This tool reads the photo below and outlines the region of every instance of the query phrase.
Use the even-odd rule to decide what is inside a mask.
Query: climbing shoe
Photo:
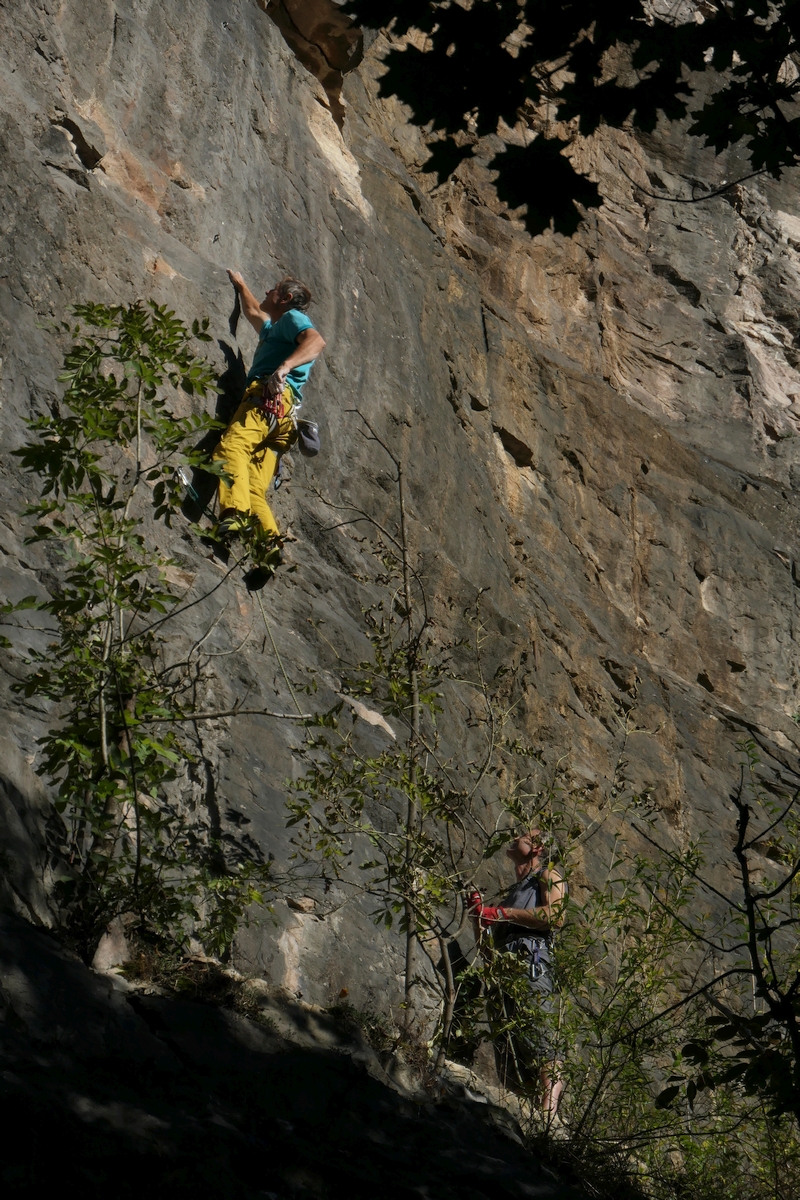
[[[244,576],[244,582],[248,592],[253,592],[261,590],[275,575],[275,568],[266,566],[255,566],[246,572]]]
[[[257,529],[248,535],[246,542],[251,557],[252,567],[244,574],[244,581],[249,591],[260,590],[273,576],[284,560],[283,549],[285,538],[263,530]]]
[[[250,526],[249,514],[243,513],[236,510],[230,510],[220,519],[216,532],[218,537],[222,539],[232,539],[241,535]]]

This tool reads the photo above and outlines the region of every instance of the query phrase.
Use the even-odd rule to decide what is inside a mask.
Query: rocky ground
[[[580,1195],[524,1149],[513,1119],[482,1096],[441,1075],[423,1085],[415,1073],[385,1059],[392,1077],[357,1029],[257,982],[243,989],[248,1016],[215,1004],[176,1000],[118,975],[90,972],[51,937],[10,916],[0,917],[0,1100],[5,1147],[0,1172],[4,1195],[34,1198],[65,1188],[80,1196],[161,1197],[263,1197],[267,1200],[332,1200],[336,1197],[440,1198],[578,1200]]]

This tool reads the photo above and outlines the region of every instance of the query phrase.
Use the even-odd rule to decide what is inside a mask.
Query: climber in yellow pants
[[[278,537],[278,528],[266,499],[266,492],[274,475],[278,454],[289,448],[296,436],[294,417],[302,402],[302,390],[313,364],[325,347],[325,342],[304,311],[311,301],[311,292],[302,282],[289,278],[282,279],[260,302],[247,286],[241,274],[228,269],[228,274],[240,297],[243,314],[260,335],[244,398],[213,455],[214,460],[223,464],[231,483],[219,480],[220,515],[219,531],[222,536],[232,536],[246,528],[250,514],[255,515],[266,533]]]
[[[278,536],[278,526],[266,499],[266,493],[274,476],[278,455],[288,449],[296,439],[296,430],[291,415],[294,404],[293,390],[288,384],[282,394],[284,417],[271,421],[261,405],[262,382],[257,380],[249,386],[241,403],[213,455],[213,460],[220,462],[233,481],[229,486],[222,478],[219,483],[220,523],[223,532],[235,532],[238,518],[242,525],[248,512],[255,515],[265,531]]]

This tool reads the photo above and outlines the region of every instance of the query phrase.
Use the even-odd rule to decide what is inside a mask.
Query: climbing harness
[[[304,457],[314,457],[320,452],[321,444],[318,424],[313,421],[296,417],[294,410],[297,405],[293,405],[289,413],[293,429],[293,435],[285,448],[275,448],[278,460],[273,481],[273,489],[278,490],[283,482],[282,471],[282,456],[296,444]],[[268,427],[268,437],[273,434],[278,424],[287,414],[287,406],[283,399],[283,393],[274,396],[270,390],[268,379],[257,379],[250,386],[258,410],[264,418]]]
[[[528,928],[511,924],[507,926],[493,926],[493,934],[500,950],[518,955],[527,961],[529,982],[533,990],[548,993],[552,991],[553,950],[554,932],[540,933]],[[504,899],[504,905],[510,908],[521,908],[530,911],[543,907],[541,872],[530,874],[514,886]]]

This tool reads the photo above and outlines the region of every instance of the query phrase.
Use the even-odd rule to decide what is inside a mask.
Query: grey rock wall
[[[53,399],[62,343],[49,326],[79,300],[124,301],[151,295],[186,319],[209,314],[224,387],[219,412],[229,413],[255,340],[242,321],[237,341],[227,333],[232,297],[223,268],[239,267],[256,288],[289,271],[312,283],[318,298],[313,314],[329,345],[307,391],[306,412],[322,421],[326,452],[311,465],[299,460],[275,504],[279,521],[296,533],[295,573],[280,575],[268,595],[269,619],[291,678],[302,682],[314,670],[332,699],[337,651],[354,655],[361,649],[362,555],[320,496],[391,520],[394,507],[385,465],[349,410],[358,407],[404,459],[408,471],[411,531],[443,641],[461,631],[460,615],[483,587],[492,661],[517,669],[513,730],[556,757],[568,753],[590,817],[606,795],[620,746],[619,712],[635,697],[638,734],[628,754],[633,784],[650,787],[671,837],[707,831],[722,855],[738,738],[754,737],[771,780],[795,781],[797,472],[800,381],[796,346],[800,221],[793,179],[747,187],[697,205],[658,201],[644,193],[690,198],[693,179],[719,182],[736,175],[736,158],[714,161],[673,130],[642,144],[618,133],[578,148],[608,200],[572,240],[550,234],[531,242],[495,201],[480,158],[454,184],[432,191],[419,136],[394,102],[376,100],[382,38],[344,82],[345,119],[340,133],[327,94],[252,0],[202,0],[189,11],[175,0],[67,3],[33,0],[23,8],[2,6],[0,332],[3,451],[0,582],[9,599],[46,589],[58,565],[24,544],[26,482],[9,452],[24,439],[23,420]],[[397,1003],[400,965],[395,941],[376,932],[365,906],[343,895],[331,916],[282,908],[241,935],[239,964],[318,1003],[330,1003],[345,986],[356,1005]],[[196,795],[223,834],[246,834],[280,861],[288,852],[282,804],[299,734],[286,726],[245,717],[205,729],[201,749],[209,770]],[[212,699],[290,703],[253,597],[234,579],[187,613],[182,634],[195,639],[219,616],[210,645],[220,653]],[[221,582],[222,567],[188,529],[174,528],[169,543],[188,602]],[[49,714],[3,690],[5,730],[31,771]],[[46,921],[41,865],[9,893],[20,912]],[[6,657],[7,684],[22,673],[23,644]],[[446,745],[457,747],[464,731],[454,720],[442,730]]]

